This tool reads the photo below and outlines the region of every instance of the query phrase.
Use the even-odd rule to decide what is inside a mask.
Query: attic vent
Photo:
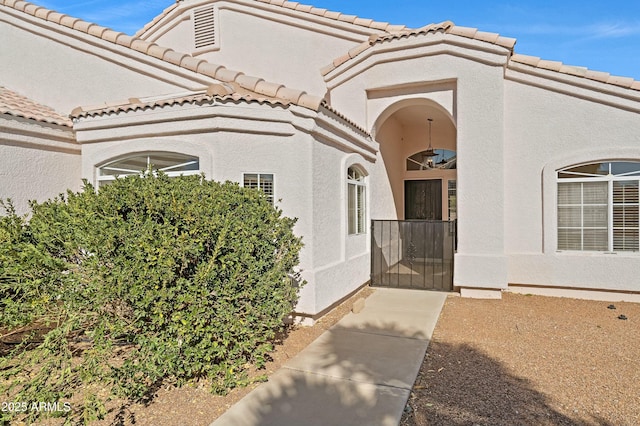
[[[195,47],[196,49],[214,45],[216,44],[215,29],[215,21],[214,6],[207,6],[194,11],[194,29]]]

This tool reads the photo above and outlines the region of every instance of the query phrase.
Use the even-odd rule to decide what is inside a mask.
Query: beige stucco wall
[[[442,43],[399,41],[397,48],[375,49],[326,77],[334,105],[374,132],[381,145],[380,155],[372,173],[372,192],[376,194],[371,213],[374,218],[394,218],[388,207],[399,202],[403,179],[412,177],[403,170],[405,157],[415,146],[411,129],[402,123],[403,117],[394,107],[432,102],[451,114],[456,133],[458,204],[458,249],[455,259],[454,285],[467,289],[505,289],[510,284],[622,291],[640,291],[638,253],[594,253],[556,252],[556,170],[573,164],[605,160],[640,160],[640,95],[635,91],[542,70],[526,71],[526,67],[506,64],[506,52],[478,52],[471,56],[461,46],[447,45],[447,36],[440,36]],[[394,214],[402,218],[402,205]]]
[[[505,251],[503,150],[504,146],[504,89],[503,76],[508,50],[483,44],[473,57],[468,54],[476,46],[476,42],[449,35],[437,34],[418,42],[411,39],[394,41],[395,48],[375,46],[352,63],[350,68],[338,70],[326,76],[333,105],[362,125],[374,130],[381,114],[395,103],[409,99],[419,99],[437,104],[440,111],[448,111],[456,130],[458,205],[458,249],[455,260],[454,286],[489,288],[507,288],[507,264]],[[393,174],[390,184],[397,186],[396,192],[400,192],[399,177],[404,174],[401,164]],[[380,205],[393,205],[394,200],[387,198],[376,202],[371,215],[389,214],[375,209]],[[385,162],[401,162],[404,154],[403,149],[384,158]],[[382,186],[380,193],[389,197],[388,185],[383,178],[375,177],[373,181]],[[371,190],[378,195],[378,186]],[[394,136],[380,135],[382,139]],[[377,165],[377,174],[383,170]]]
[[[212,80],[127,48],[100,39],[96,37],[7,8],[0,8],[0,58],[0,71],[3,86],[53,108],[63,114],[69,114],[73,108],[80,106],[91,106],[124,101],[133,97],[153,96],[203,88]]]
[[[507,251],[509,256],[508,278],[510,283],[519,284],[613,290],[640,291],[640,260],[638,253],[557,252],[557,193],[556,170],[575,164],[608,160],[640,160],[640,93],[626,90],[623,97],[617,96],[618,88],[597,83],[580,82],[592,86],[585,91],[574,85],[558,83],[519,72],[511,71],[505,84],[505,112],[506,118],[505,139],[505,187]]]
[[[81,188],[80,169],[80,148],[73,140],[71,129],[16,117],[0,116],[0,198],[4,199],[11,198],[18,214],[25,214],[29,212],[29,201],[34,200],[41,202],[49,199],[70,189],[76,191]],[[5,214],[1,209],[0,214]]]
[[[163,29],[144,36],[150,40],[176,49],[241,72],[305,91],[321,97],[326,91],[320,70],[354,46],[366,40],[369,34],[378,31],[355,26],[305,13],[293,12],[284,8],[265,5],[246,6],[232,2],[216,1],[217,47],[194,50],[192,11],[202,6],[202,2],[185,2],[180,8],[181,13],[168,22]],[[323,20],[326,24],[320,24],[318,20]]]

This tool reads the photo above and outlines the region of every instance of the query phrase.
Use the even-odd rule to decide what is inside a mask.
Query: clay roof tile
[[[474,36],[474,39],[494,44],[497,42],[499,35],[496,33],[477,31]]]
[[[10,2],[7,4],[6,5],[10,6],[17,10],[22,11],[24,11],[25,8],[29,3],[25,1],[20,0],[15,2],[11,6]]]
[[[303,93],[297,101],[298,105],[317,111],[323,101],[323,99],[319,97],[310,95]]]
[[[469,38],[474,38],[476,33],[479,31],[475,28],[464,27],[458,26],[453,26],[449,31],[450,34],[461,36]]]
[[[271,97],[276,97],[278,90],[284,85],[276,83],[267,82],[263,80],[257,83],[254,89],[257,92],[265,95]]]
[[[116,44],[121,45],[129,48],[134,40],[131,36],[124,34],[121,33],[116,39]]]
[[[296,10],[303,12],[310,13],[313,7],[314,6],[309,5],[305,5],[299,4],[296,8]]]
[[[60,125],[67,127],[72,127],[71,120],[47,106],[38,103],[28,98],[10,90],[4,87],[0,86],[0,114],[5,114],[17,117],[20,117],[36,121]]]
[[[110,42],[115,43],[117,39],[122,33],[109,29],[108,29],[102,33],[101,38]]]
[[[199,73],[208,76],[212,78],[216,78],[215,76],[219,69],[224,68],[223,66],[206,62],[202,62],[198,65],[197,72]]]
[[[80,20],[79,20],[75,22],[74,21],[73,29],[86,33],[88,33],[89,28],[92,24],[88,22]]]
[[[174,51],[172,49],[164,47],[159,46],[154,44],[155,45],[150,46],[147,52],[147,54],[154,57],[158,59],[162,59],[166,53],[166,52],[170,51]]]
[[[286,1],[281,5],[287,8],[295,10],[299,4],[298,2]]]
[[[243,74],[243,73],[236,71],[224,68],[225,67],[221,67],[216,71],[215,78],[226,82],[231,82],[235,80],[238,76]]]
[[[60,20],[60,24],[70,28],[73,28],[75,23],[81,20],[79,19],[66,15]]]
[[[340,14],[340,15],[338,18],[339,22],[340,21],[351,23],[355,23],[355,21],[357,18],[357,16],[356,15],[352,15]]]
[[[540,60],[537,66],[538,67],[544,69],[555,71],[560,71],[561,66],[563,65],[562,62],[556,61],[544,60]]]
[[[324,17],[331,19],[337,20],[340,17],[341,13],[336,11],[331,11],[327,10],[324,14]]]
[[[327,9],[321,8],[312,7],[309,13],[319,16],[324,16],[327,11]]]
[[[235,80],[235,82],[239,84],[242,87],[249,90],[254,91],[255,88],[259,82],[263,81],[265,80],[261,78],[244,75],[239,75]]]
[[[54,11],[52,13],[48,14],[47,19],[48,21],[56,23],[60,23],[60,22],[65,15]]]
[[[616,76],[612,76],[608,79],[607,83],[622,87],[630,88],[633,85],[634,79],[629,77]]]
[[[96,24],[91,24],[93,25],[90,25],[87,32],[89,34],[99,38],[102,38],[103,33],[108,30],[107,28],[100,26]]]
[[[193,58],[193,57],[189,55],[185,55],[182,59],[179,65],[182,67],[194,72],[197,72],[198,68],[201,63],[206,62],[204,59]]]
[[[546,70],[576,77],[613,85],[634,90],[640,90],[640,84],[632,78],[628,77],[612,76],[608,73],[591,70],[584,67],[566,65],[561,62],[555,61],[542,60],[537,57],[519,54],[512,54],[510,61],[530,66],[536,68]]]
[[[48,9],[40,7],[36,12],[34,16],[46,20],[48,15],[48,14],[52,13],[52,11]]]
[[[321,98],[307,94],[303,91],[287,87],[281,84],[265,81],[259,77],[246,76],[241,72],[229,69],[217,64],[210,63],[204,60],[194,58],[187,54],[165,47],[98,25],[90,23],[34,5],[22,0],[0,0],[0,3],[20,11],[27,9],[29,13],[37,17],[72,29],[133,50],[202,75],[231,84],[237,84],[239,88],[253,92],[257,95],[263,95],[268,98],[257,98],[249,93],[233,94],[235,100],[252,100],[259,99],[263,102],[286,104],[290,102],[317,110],[318,105],[322,102]],[[303,5],[297,2],[286,2],[282,0],[257,0],[267,4],[286,7],[304,13],[309,13],[319,16],[329,17],[347,22],[357,21],[359,25],[381,25],[371,20],[365,20],[351,16]],[[131,108],[132,101],[126,103],[130,106],[123,107],[119,104],[107,106],[109,108]],[[366,43],[350,52],[355,55],[365,47]],[[174,5],[165,9],[164,14],[168,14],[178,6]],[[159,17],[145,27],[149,28],[162,18]],[[233,91],[229,85],[225,90],[228,96]],[[346,54],[345,61],[350,58]]]
[[[142,53],[147,53],[150,47],[155,45],[144,40],[139,39],[135,38],[137,39],[134,39],[129,47],[132,49]]]
[[[169,49],[169,50],[165,51],[165,52],[162,58],[163,60],[178,66],[181,64],[182,59],[189,55]]]
[[[36,12],[40,7],[34,4],[30,4],[30,3],[26,5],[24,9],[24,12],[32,15],[35,15]]]
[[[298,99],[306,92],[300,90],[289,88],[283,86],[277,90],[276,98],[277,97],[293,103],[297,103]]]
[[[211,96],[223,96],[228,95],[232,93],[228,88],[220,84],[212,84],[214,85],[210,85],[207,89],[207,94]]]

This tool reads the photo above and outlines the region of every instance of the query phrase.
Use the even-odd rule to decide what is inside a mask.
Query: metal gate
[[[453,263],[456,240],[456,221],[434,221],[412,220],[401,221],[383,220],[372,220],[371,233],[371,286],[434,290],[453,291]]]

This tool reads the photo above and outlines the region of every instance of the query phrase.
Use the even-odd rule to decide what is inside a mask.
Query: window
[[[271,204],[274,204],[274,178],[273,174],[244,173],[243,176],[243,186],[247,188],[262,190],[266,195],[268,200]]]
[[[457,187],[456,180],[448,180],[448,220],[452,221],[457,219]]]
[[[113,161],[99,168],[97,180],[98,187],[106,185],[113,181],[118,177],[143,173],[151,166],[154,170],[162,171],[171,177],[183,175],[188,175],[199,174],[199,159],[196,157],[174,153],[151,153],[132,156]]]
[[[566,250],[625,252],[637,252],[639,248],[639,212],[640,162],[605,162],[585,164],[558,170],[558,250]]]
[[[434,149],[432,155],[426,151],[422,151],[412,155],[406,159],[406,171],[420,170],[443,169],[456,169],[456,152],[443,149]]]
[[[349,167],[347,175],[348,205],[348,234],[360,234],[365,233],[365,219],[366,221],[365,198],[366,189],[365,180],[365,176],[360,170],[355,167]]]

